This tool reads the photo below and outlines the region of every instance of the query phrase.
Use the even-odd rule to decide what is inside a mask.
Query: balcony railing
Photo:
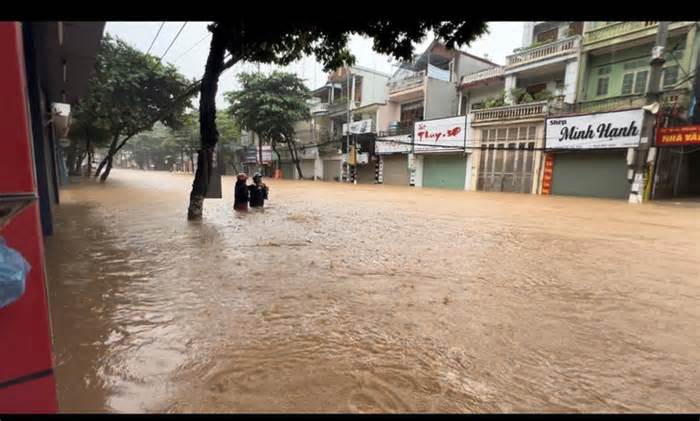
[[[388,128],[386,131],[381,131],[377,133],[377,137],[381,137],[394,136],[402,135],[413,134],[414,126],[415,121],[410,120],[408,121],[401,121],[397,124]]]
[[[423,85],[425,78],[425,72],[421,71],[413,75],[399,80],[391,81],[388,83],[389,93],[391,94],[410,89],[418,87]]]
[[[328,112],[330,103],[316,103],[310,107],[310,112],[313,114],[321,114],[327,112]]]
[[[592,29],[587,31],[584,36],[584,44],[588,44],[610,39],[643,30],[644,30],[658,26],[658,21],[626,21],[622,22],[618,22],[603,26],[599,28]]]
[[[532,103],[498,107],[476,110],[472,112],[473,117],[472,122],[476,123],[503,120],[513,120],[531,118],[544,117],[547,112],[547,101],[546,101]]]
[[[517,53],[507,56],[507,67],[513,67],[561,55],[575,52],[580,44],[580,36],[576,36],[566,38],[543,45],[519,51]]]
[[[611,111],[629,108],[637,108],[646,105],[646,97],[642,94],[630,95],[618,96],[604,99],[578,102],[573,107],[575,113],[585,113]],[[661,98],[661,103],[686,105],[689,98],[687,90],[683,89],[663,92]]]
[[[504,73],[504,68],[501,66],[488,69],[474,73],[462,76],[461,81],[461,85],[473,83],[478,81],[490,79],[500,77],[502,77]]]

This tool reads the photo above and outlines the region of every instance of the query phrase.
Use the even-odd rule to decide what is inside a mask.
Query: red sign
[[[690,125],[686,126],[665,128],[659,128],[657,131],[656,141],[655,142],[656,146],[673,146],[696,145],[700,145],[700,125]]]

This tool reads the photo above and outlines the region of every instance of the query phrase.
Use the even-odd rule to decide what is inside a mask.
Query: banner
[[[430,64],[429,63],[427,71],[428,77],[448,82],[450,81],[450,70],[444,70]]]
[[[358,121],[350,123],[350,134],[357,134],[372,133],[372,119],[367,119],[365,120]],[[342,134],[347,136],[347,123],[344,123],[342,127]]]
[[[675,146],[696,145],[700,145],[700,125],[687,125],[689,126],[684,126],[665,128],[658,128],[655,142],[656,146]]]
[[[550,149],[592,149],[637,147],[640,141],[642,124],[644,113],[643,109],[632,110],[564,117],[547,118],[545,124],[545,148]]]
[[[414,125],[414,151],[419,152],[431,151],[434,152],[445,151],[449,150],[453,147],[463,149],[466,141],[468,122],[468,115],[448,118],[416,122]]]
[[[411,151],[411,135],[399,135],[395,136],[376,138],[375,147],[376,154],[408,153]]]

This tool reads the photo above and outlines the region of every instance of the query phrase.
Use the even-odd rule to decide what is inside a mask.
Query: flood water
[[[115,170],[105,186],[84,181],[63,191],[56,213],[55,235],[47,240],[46,255],[60,407],[62,411],[167,412],[639,412],[700,412],[700,205],[657,203],[636,206],[613,200],[449,191],[403,187],[269,180],[270,200],[264,212],[233,214],[233,177],[224,178],[224,200],[206,200],[202,222],[186,222],[186,208],[192,175]]]

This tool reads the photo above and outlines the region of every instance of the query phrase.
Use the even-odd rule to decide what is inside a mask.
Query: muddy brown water
[[[184,214],[192,175],[116,170],[106,185],[82,182],[62,192],[62,203],[56,209],[56,233],[45,244],[60,408],[71,412],[452,412],[700,411],[700,205],[660,203],[635,206],[612,200],[448,191],[384,186],[269,180],[271,198],[265,211],[239,215],[232,211],[233,178],[225,178],[224,200],[207,200],[202,222],[187,222]]]

